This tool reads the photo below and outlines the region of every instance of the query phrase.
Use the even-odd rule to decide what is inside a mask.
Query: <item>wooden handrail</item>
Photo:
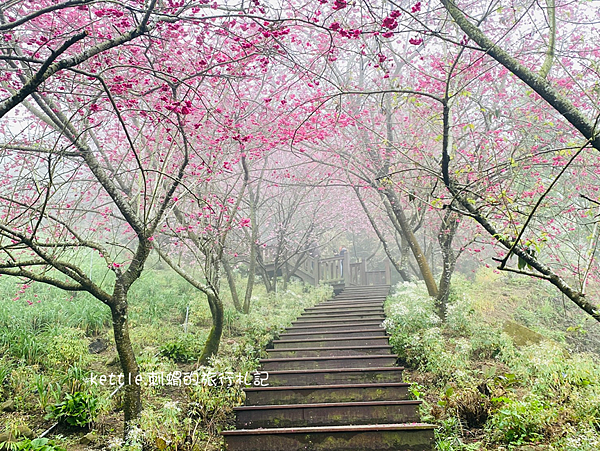
[[[329,257],[313,257],[309,255],[303,255],[304,260],[299,266],[297,271],[302,273],[302,279],[306,282],[316,285],[320,283],[328,283],[336,285],[351,286],[386,285],[390,285],[390,269],[389,262],[386,261],[386,268],[382,270],[377,270],[367,271],[364,259],[358,262],[350,263],[348,251],[343,255],[337,255]],[[260,249],[264,265],[275,264],[274,246],[267,246]],[[293,259],[290,263],[293,265]]]

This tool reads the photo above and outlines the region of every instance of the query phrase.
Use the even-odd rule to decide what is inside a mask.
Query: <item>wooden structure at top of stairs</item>
[[[284,265],[291,270],[294,275],[306,283],[315,286],[320,283],[331,284],[337,294],[347,287],[389,286],[391,282],[390,265],[388,260],[383,270],[373,270],[367,271],[365,261],[351,262],[347,251],[343,254],[330,257],[313,257],[305,253],[289,261],[279,262],[274,254],[274,248],[268,246],[261,250],[261,261],[265,271],[270,274],[276,273],[280,276]]]

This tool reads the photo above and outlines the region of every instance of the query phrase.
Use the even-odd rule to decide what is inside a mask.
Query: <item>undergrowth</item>
[[[227,289],[223,289],[225,312],[224,331],[219,352],[206,367],[198,367],[197,361],[213,321],[205,296],[168,270],[148,270],[133,286],[129,295],[130,334],[141,372],[145,377],[142,391],[144,410],[139,423],[125,444],[121,439],[122,431],[121,394],[116,385],[101,387],[89,383],[91,375],[121,373],[112,336],[110,313],[106,306],[84,293],[73,294],[39,284],[23,283],[14,278],[0,276],[0,404],[10,402],[9,412],[2,412],[1,432],[21,428],[31,429],[35,437],[57,421],[64,433],[42,440],[31,440],[21,436],[9,445],[16,449],[41,450],[84,449],[76,444],[82,434],[94,429],[99,436],[96,446],[102,443],[114,450],[220,450],[223,446],[220,431],[233,425],[233,408],[244,401],[243,387],[254,382],[255,372],[268,344],[306,308],[315,304],[330,294],[330,287],[311,288],[292,283],[285,292],[267,293],[260,284],[255,286],[250,315],[235,312]],[[147,375],[154,374],[174,375],[179,374],[219,375],[211,378],[212,382],[189,386],[164,383],[150,385]],[[106,344],[106,349],[95,354],[88,352],[88,345],[98,340]],[[94,268],[92,273],[97,280],[103,280],[102,268]],[[244,282],[238,275],[238,284]]]
[[[412,375],[420,380],[413,385],[412,393],[424,400],[422,411],[423,419],[437,424],[436,449],[449,451],[499,449],[515,449],[523,445],[544,446],[548,449],[569,451],[600,449],[600,360],[597,354],[573,352],[564,336],[569,332],[561,328],[560,312],[555,313],[554,332],[545,333],[553,323],[547,310],[544,321],[533,322],[533,313],[539,302],[523,296],[515,309],[516,299],[506,301],[506,294],[496,300],[479,296],[484,290],[458,277],[444,322],[434,312],[434,300],[428,296],[424,285],[408,283],[399,284],[386,304],[388,317],[383,324],[391,336],[390,341],[405,367],[418,371]],[[541,333],[540,339],[522,346],[515,346],[515,337],[504,332],[504,323],[524,315],[532,320],[527,324]],[[540,296],[536,283],[531,281],[530,296]],[[505,292],[511,292],[510,287],[504,284]]]

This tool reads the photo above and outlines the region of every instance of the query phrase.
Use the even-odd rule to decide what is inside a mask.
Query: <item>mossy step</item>
[[[342,315],[344,314],[336,315],[322,315],[307,317],[300,317],[296,320],[292,321],[292,325],[302,325],[317,323],[345,323],[352,324],[366,320],[373,319],[379,319],[383,321],[385,317],[384,313],[373,313],[371,314],[356,314]]]
[[[350,303],[337,306],[325,305],[321,306],[317,306],[307,309],[303,312],[302,316],[326,312],[330,312],[334,313],[337,312],[344,313],[357,312],[355,313],[378,311],[383,311],[384,308],[383,303],[379,303],[375,304],[371,303],[362,305],[358,305]]]
[[[347,304],[358,305],[374,303],[379,303],[383,304],[385,300],[385,296],[371,296],[373,297],[365,296],[360,297],[349,297],[341,298],[343,297],[328,299],[316,305],[321,306],[341,304]]]
[[[333,426],[351,424],[355,425],[393,423],[407,423],[419,421],[418,407],[423,401],[407,400],[398,401],[380,401],[329,403],[299,404],[255,406],[245,406],[233,408],[236,413],[236,428],[297,427],[310,426]]]
[[[343,330],[306,332],[286,332],[280,335],[280,339],[284,339],[288,340],[295,339],[308,339],[313,338],[317,339],[322,338],[339,338],[343,337],[347,339],[365,337],[386,337],[386,332],[382,327],[361,329],[355,328],[356,329],[351,328],[343,328]]]
[[[260,359],[260,363],[262,371],[298,370],[307,369],[323,369],[348,368],[390,367],[396,363],[397,356],[392,354],[385,354],[383,355],[362,355],[340,356],[307,357],[281,358],[276,358]]]
[[[380,314],[385,312],[383,306],[379,305],[380,306],[356,307],[351,306],[335,307],[325,307],[316,309],[314,310],[306,311],[299,317],[307,317],[317,315],[323,315],[328,314],[333,315],[356,314],[363,314],[365,313],[370,314],[375,313]]]
[[[434,447],[434,425],[420,423],[409,424],[379,424],[359,426],[354,425],[318,427],[286,428],[276,428],[224,431],[228,451],[346,451],[351,450],[374,451],[432,451]]]
[[[246,405],[267,405],[290,404],[317,403],[348,402],[401,400],[409,397],[408,389],[411,384],[400,382],[398,383],[341,384],[309,386],[256,387],[245,389],[246,399]]]
[[[349,326],[344,323],[342,324],[328,324],[306,325],[295,325],[285,329],[285,332],[297,333],[306,332],[320,332],[324,331],[331,332],[347,330]],[[376,319],[374,320],[364,320],[361,324],[362,328],[381,328],[382,320],[380,319]]]
[[[316,309],[327,309],[350,308],[381,308],[384,304],[384,299],[377,299],[379,300],[361,301],[352,300],[338,301],[331,301],[322,303],[309,308]]]
[[[396,383],[403,382],[402,377],[403,367],[359,367],[357,368],[342,368],[291,370],[274,370],[268,371],[268,378],[266,382],[271,386],[300,386],[350,384],[383,383]]]
[[[350,356],[373,355],[382,355],[385,353],[391,353],[393,346],[385,344],[386,345],[366,346],[344,346],[326,347],[273,349],[267,350],[269,358],[296,357],[312,357],[335,356]]]
[[[331,311],[312,313],[306,313],[299,317],[296,321],[311,321],[317,319],[347,319],[362,318],[372,316],[377,316],[378,318],[385,317],[384,309],[379,310],[359,311],[358,312],[352,311],[341,310]]]
[[[300,339],[294,338],[288,339],[282,336],[282,339],[273,341],[273,348],[277,349],[315,347],[354,346],[386,345],[389,341],[387,336],[383,335],[372,337],[356,337],[352,338],[344,337],[340,337],[337,332],[334,337],[328,338],[314,338]]]

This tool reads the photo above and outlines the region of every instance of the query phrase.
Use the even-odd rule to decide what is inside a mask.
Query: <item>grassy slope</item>
[[[387,326],[397,351],[410,369],[408,376],[414,383],[414,393],[425,400],[423,415],[439,425],[438,450],[532,449],[547,449],[581,451],[600,449],[600,358],[590,350],[598,352],[600,325],[566,303],[550,288],[540,282],[481,270],[472,283],[457,276],[446,324],[442,324],[433,313],[433,305],[423,288],[417,285],[400,285],[387,304],[389,317]]]
[[[90,372],[109,375],[120,371],[112,342],[109,309],[83,293],[74,295],[41,285],[23,286],[14,278],[0,277],[0,403],[8,401],[14,403],[14,412],[1,413],[4,430],[9,431],[26,424],[36,436],[54,423],[54,419],[44,419],[48,407],[64,399],[67,393],[82,392],[97,400],[96,422],[92,425],[98,435],[97,444],[111,444],[112,449],[141,449],[141,443],[159,448],[168,443],[168,449],[221,449],[219,431],[231,423],[233,406],[243,402],[242,387],[225,379],[223,386],[209,387],[203,385],[188,387],[146,385],[143,390],[145,408],[137,441],[124,445],[119,443],[122,419],[119,409],[119,394],[109,397],[115,387],[94,387],[89,384]],[[168,271],[148,271],[134,286],[130,296],[131,306],[130,315],[131,335],[142,371],[146,374],[154,372],[192,371],[210,326],[210,312],[203,296]],[[220,352],[209,368],[201,368],[201,373],[242,373],[253,371],[267,344],[308,306],[313,305],[328,294],[328,288],[306,289],[299,285],[292,285],[286,293],[267,295],[259,285],[255,291],[251,315],[238,315],[226,298],[225,331]],[[56,442],[70,450],[88,449],[77,441],[87,430],[68,429],[61,426],[52,432]],[[109,348],[98,354],[89,354],[88,344],[97,339],[105,340]],[[189,315],[186,334],[183,326],[189,306]]]

